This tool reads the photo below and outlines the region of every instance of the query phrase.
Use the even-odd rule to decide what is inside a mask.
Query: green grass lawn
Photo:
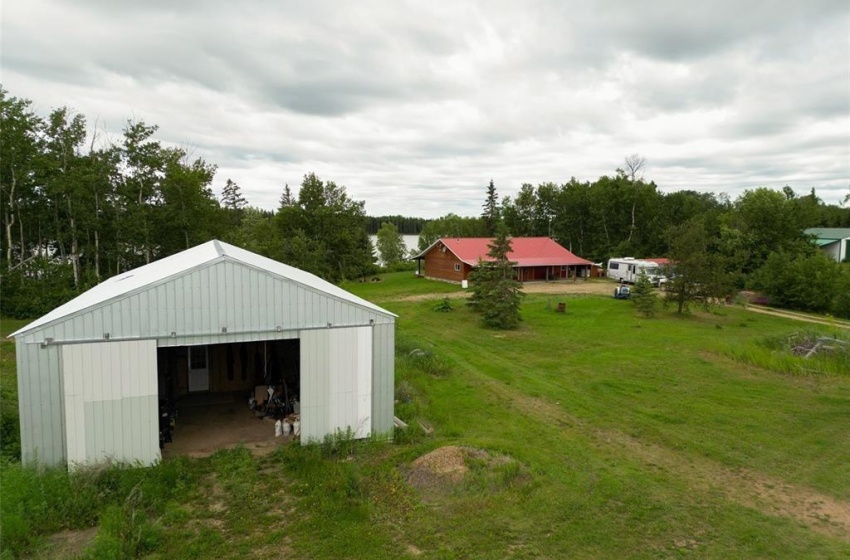
[[[54,528],[98,526],[98,537],[87,557],[206,558],[286,557],[305,558],[840,558],[850,557],[850,534],[839,515],[850,509],[850,371],[795,373],[758,365],[775,363],[762,343],[803,329],[842,335],[826,326],[809,325],[732,308],[680,317],[665,312],[655,319],[636,318],[632,303],[598,296],[566,296],[567,313],[555,313],[551,296],[526,296],[521,328],[510,332],[485,331],[463,300],[452,300],[453,310],[447,314],[433,310],[441,295],[459,290],[456,286],[418,279],[404,272],[374,284],[351,284],[344,287],[397,313],[396,413],[412,427],[396,433],[396,444],[338,442],[317,448],[288,447],[260,459],[240,448],[200,460],[175,462],[150,469],[89,477],[82,486],[95,496],[105,486],[113,508],[50,526]],[[407,482],[414,459],[449,444],[479,449],[492,459],[467,457],[468,473],[458,482],[439,481],[418,490]],[[121,488],[139,486],[138,476],[147,476],[147,498],[122,498]],[[838,517],[812,517],[810,505],[829,502]],[[55,558],[55,550],[35,539],[23,549]],[[3,474],[6,483],[24,474],[6,465]],[[32,486],[30,502],[49,501],[31,482]],[[112,555],[116,540],[136,543]],[[437,300],[411,299],[433,291]],[[428,436],[419,429],[419,423],[434,429]]]
[[[344,282],[341,287],[363,298],[376,303],[380,303],[429,294],[433,295],[458,293],[462,291],[461,287],[457,284],[435,281],[415,276],[413,272],[407,271],[406,272],[384,273],[374,276],[381,280],[377,282]]]

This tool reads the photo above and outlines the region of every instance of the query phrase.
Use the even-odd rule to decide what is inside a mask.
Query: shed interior
[[[158,381],[160,405],[160,442],[164,455],[204,455],[232,445],[282,441],[275,437],[276,420],[287,421],[291,426],[298,418],[300,395],[300,340],[288,339],[192,346],[163,347],[157,348]],[[287,430],[289,436],[284,441],[292,438],[293,431]]]

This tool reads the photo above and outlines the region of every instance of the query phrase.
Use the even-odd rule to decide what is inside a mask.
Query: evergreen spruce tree
[[[631,300],[634,304],[638,312],[645,317],[649,318],[655,316],[658,303],[658,298],[649,279],[645,274],[641,274],[635,283],[631,293]]]
[[[296,201],[288,184],[286,183],[280,201],[280,207],[282,208],[291,207],[295,205]]]
[[[229,210],[242,210],[247,206],[247,202],[242,195],[239,185],[228,178],[225,186],[223,189],[221,202],[223,207]]]
[[[498,202],[498,196],[492,179],[491,178],[487,191],[487,197],[483,206],[484,210],[482,214],[487,236],[495,236],[497,225],[500,219],[500,210]]]
[[[515,329],[521,320],[520,311],[521,298],[525,295],[521,292],[521,285],[516,279],[516,273],[507,255],[511,250],[511,243],[505,225],[499,222],[495,239],[488,245],[489,249],[488,256],[494,260],[479,261],[478,266],[471,276],[473,283],[471,301],[482,316],[482,322],[486,327],[496,329]]]

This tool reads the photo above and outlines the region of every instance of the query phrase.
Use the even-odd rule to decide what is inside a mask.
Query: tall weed
[[[101,513],[99,519],[100,528],[93,544],[85,552],[83,558],[87,560],[117,560],[129,558],[137,558],[153,551],[162,539],[162,528],[151,520],[144,506],[145,501],[140,485],[136,485],[121,504],[110,504]]]
[[[40,470],[17,463],[0,464],[0,484],[3,494],[0,503],[0,529],[3,541],[3,548],[18,558],[39,542],[41,536],[54,533],[64,529],[78,529],[95,526],[102,521],[104,513],[109,506],[127,507],[128,499],[133,507],[154,513],[162,512],[168,502],[182,497],[194,486],[195,477],[187,460],[176,460],[146,468],[118,464],[87,467],[70,472],[63,468],[49,468]]]
[[[788,335],[767,337],[742,345],[731,345],[724,352],[730,357],[739,361],[776,372],[795,374],[819,374],[846,375],[850,374],[850,338],[840,333],[827,333],[815,331],[805,331]],[[808,357],[805,357],[821,338],[831,338],[844,342],[822,343],[828,347],[832,345],[832,349],[822,347]]]

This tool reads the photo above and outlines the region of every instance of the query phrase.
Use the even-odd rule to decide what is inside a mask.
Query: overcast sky
[[[850,6],[849,0],[755,0],[449,1],[409,2],[384,0],[284,2],[189,0],[4,0],[2,7],[2,83],[11,95],[31,99],[40,114],[66,104],[118,140],[127,118],[158,125],[159,140],[184,146],[219,168],[213,187],[218,194],[228,177],[237,182],[251,205],[275,209],[285,183],[296,189],[309,171],[345,186],[352,197],[366,201],[366,213],[435,217],[449,213],[479,215],[491,177],[500,196],[515,195],[522,183],[583,181],[614,173],[628,154],[641,154],[647,161],[645,176],[665,192],[684,189],[727,193],[733,200],[747,188],[791,186],[802,195],[814,188],[824,201],[838,204],[850,190]]]

